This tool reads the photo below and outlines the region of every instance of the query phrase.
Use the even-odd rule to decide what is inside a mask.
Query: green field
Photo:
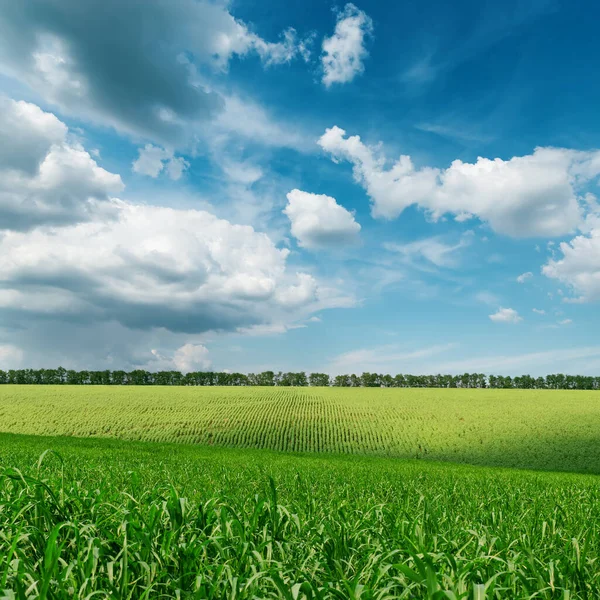
[[[600,473],[600,396],[597,392],[571,391],[321,388],[215,388],[120,386],[0,386],[0,431],[44,435],[111,437],[129,440],[190,443],[243,448],[264,448],[283,451],[371,454],[513,467]]]
[[[67,598],[358,599],[591,599],[600,597],[600,482],[596,475],[552,471],[599,471],[600,397],[595,393],[453,390],[278,389],[0,386],[0,430],[13,433],[0,433],[0,598]],[[533,471],[491,465],[531,467]]]

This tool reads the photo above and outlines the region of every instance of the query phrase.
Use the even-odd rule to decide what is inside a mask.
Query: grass
[[[0,431],[44,435],[111,437],[127,440],[188,443],[241,448],[263,448],[282,451],[364,454],[488,465],[600,474],[600,396],[598,392],[541,390],[537,391],[511,390],[276,388],[195,388],[96,386],[6,386],[0,386]]]
[[[0,434],[0,590],[5,589],[5,598],[276,598],[306,600],[310,598],[413,599],[597,599],[600,588],[600,490],[595,476],[522,471],[363,456],[299,454],[100,439],[57,438]]]
[[[227,599],[369,599],[486,600],[523,599],[590,600],[600,597],[600,487],[595,473],[600,473],[600,398],[597,392],[494,390],[436,390],[106,387],[0,386],[0,467],[0,599],[124,598]]]

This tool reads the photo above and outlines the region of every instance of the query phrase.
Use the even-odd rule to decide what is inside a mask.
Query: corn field
[[[317,452],[351,454],[366,454],[500,466],[600,473],[600,407],[597,392],[552,390],[494,390],[327,388],[219,387],[21,386],[0,386],[0,431],[16,433],[86,437],[111,437],[127,440],[188,443],[222,447],[261,448],[290,452]]]
[[[593,476],[528,472],[357,456],[298,456],[259,451],[108,440],[56,439],[0,434],[0,598],[156,598],[241,599],[272,598],[306,600],[314,598],[468,600],[533,598],[570,600],[599,597],[600,579],[598,560],[600,549],[600,490]]]

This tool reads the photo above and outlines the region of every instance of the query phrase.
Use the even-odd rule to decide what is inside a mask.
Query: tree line
[[[418,388],[481,388],[504,389],[555,389],[600,390],[600,377],[575,375],[555,374],[535,378],[529,375],[512,377],[469,373],[458,375],[420,375],[400,374],[396,375],[369,373],[330,376],[324,373],[286,372],[265,371],[260,373],[196,372],[182,373],[178,371],[151,372],[143,370],[124,371],[120,370],[86,371],[68,370],[61,367],[55,369],[23,369],[0,371],[0,384],[55,384],[78,385],[160,385],[183,386],[290,386],[301,387],[312,386],[355,387]]]

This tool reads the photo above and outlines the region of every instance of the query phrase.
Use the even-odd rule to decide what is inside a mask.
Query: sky
[[[337,3],[323,0],[146,0],[0,0],[0,368],[148,369],[329,372],[544,374],[554,372],[600,374],[600,92],[597,2],[548,0],[382,2]]]

